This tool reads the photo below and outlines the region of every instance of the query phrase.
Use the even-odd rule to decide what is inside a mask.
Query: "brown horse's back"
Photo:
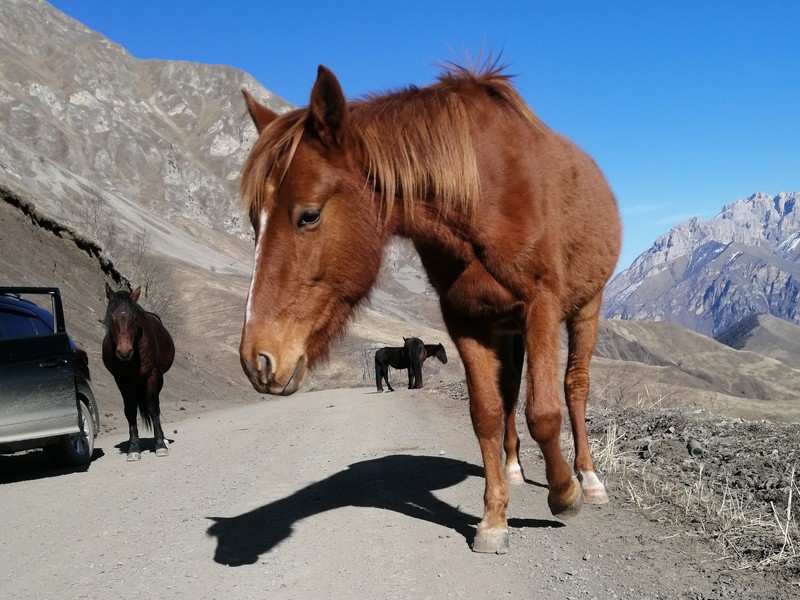
[[[621,226],[616,201],[604,177],[592,159],[573,143],[540,122],[531,123],[525,116],[497,110],[495,101],[484,95],[485,110],[480,111],[486,122],[476,134],[477,139],[497,138],[476,148],[478,170],[480,174],[482,198],[472,223],[480,249],[491,249],[476,258],[518,299],[521,285],[526,287],[543,280],[552,282],[560,292],[563,319],[576,308],[584,305],[602,291],[616,264],[621,244]]]

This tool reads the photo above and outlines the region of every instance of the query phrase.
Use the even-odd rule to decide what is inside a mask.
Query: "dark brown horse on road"
[[[167,456],[169,452],[162,428],[159,395],[163,385],[163,376],[172,365],[175,351],[173,341],[157,314],[145,311],[137,302],[141,291],[139,287],[131,293],[124,291],[115,291],[106,283],[108,306],[105,320],[106,332],[102,348],[104,365],[113,376],[123,398],[125,416],[129,426],[128,461],[141,459],[137,422],[137,411],[143,423],[154,432],[156,456]]]
[[[405,345],[401,347],[385,347],[377,349],[374,356],[377,392],[383,392],[382,382],[385,381],[389,392],[394,391],[388,379],[390,366],[396,369],[406,369],[408,373],[408,389],[414,389],[417,381],[422,388],[421,368],[425,360],[430,357],[437,357],[444,365],[448,362],[445,350],[442,344],[423,344],[424,354],[417,369],[408,351],[408,345],[409,339],[404,338]],[[416,350],[420,349],[415,343]],[[415,375],[419,371],[419,378]],[[419,338],[409,338],[414,340]]]
[[[613,271],[620,249],[621,227],[615,199],[597,165],[576,146],[544,125],[526,105],[502,70],[488,64],[478,71],[452,66],[431,87],[407,89],[348,103],[335,76],[321,65],[307,107],[280,116],[244,94],[259,135],[242,172],[241,192],[256,235],[254,269],[247,301],[240,350],[241,366],[258,392],[293,394],[375,282],[386,242],[395,234],[411,238],[439,298],[444,322],[464,362],[470,401],[470,414],[485,466],[484,512],[472,546],[478,552],[504,552],[507,548],[507,483],[523,482],[514,417],[525,351],[528,355],[526,414],[528,428],[544,455],[550,512],[563,518],[578,513],[583,501],[608,501],[588,447],[585,420],[590,358],[594,349],[603,288]],[[569,339],[565,391],[575,446],[575,476],[560,447],[562,413],[558,381],[559,323],[566,320]]]
[[[426,353],[424,344],[422,340],[415,337],[404,338],[404,348],[409,360],[408,379],[409,377],[409,389],[421,389],[423,386],[422,373],[422,365],[426,357]]]

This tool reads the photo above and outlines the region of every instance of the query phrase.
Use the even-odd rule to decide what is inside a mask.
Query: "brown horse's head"
[[[260,135],[243,169],[241,191],[255,234],[254,269],[248,295],[239,354],[243,368],[257,392],[287,395],[296,391],[302,384],[308,367],[324,356],[330,341],[341,331],[356,305],[366,296],[377,275],[386,236],[384,222],[348,132],[349,108],[335,75],[321,65],[308,107],[279,116],[260,104],[244,91],[246,103]]]
[[[141,309],[136,305],[142,288],[138,286],[131,294],[126,291],[115,291],[106,283],[106,294],[109,302],[105,319],[105,323],[108,333],[114,346],[113,350],[119,360],[125,362],[130,361],[134,354],[134,347],[142,328],[138,320]]]

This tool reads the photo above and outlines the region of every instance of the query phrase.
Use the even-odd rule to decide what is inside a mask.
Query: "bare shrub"
[[[104,192],[96,186],[90,186],[86,192],[78,201],[80,220],[79,225],[89,237],[95,241],[109,255],[113,255],[117,248],[119,235],[115,224],[115,220],[111,218],[111,213],[104,196]]]
[[[173,270],[162,257],[153,252],[152,236],[147,228],[124,239],[117,252],[118,267],[123,271],[133,287],[141,286],[142,290],[140,302],[145,309],[158,314],[165,326],[172,332],[179,329],[183,323],[177,308],[178,300],[177,287]]]
[[[659,370],[652,368],[647,370],[640,368],[626,369],[615,367],[616,368],[599,370],[592,372],[592,390],[590,404],[598,406],[618,408],[636,406],[644,409],[657,408],[663,405],[676,403],[681,401],[685,393],[677,387],[658,377]],[[638,363],[645,366],[651,366],[648,362]]]

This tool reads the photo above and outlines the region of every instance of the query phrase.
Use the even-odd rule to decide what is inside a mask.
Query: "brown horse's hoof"
[[[129,452],[127,456],[127,460],[128,462],[132,462],[141,460],[141,453],[139,452]]]
[[[473,552],[485,553],[504,554],[508,552],[509,548],[509,538],[507,530],[482,530],[478,529],[472,547]]]
[[[155,455],[158,457],[164,457],[169,455],[169,451],[168,448],[164,447],[162,448],[157,448],[155,451]]]
[[[565,494],[561,497],[554,496],[552,490],[548,496],[548,504],[552,514],[559,519],[566,520],[578,514],[581,510],[583,503],[583,493],[579,482],[576,477],[572,477],[571,485]]]
[[[586,504],[597,505],[607,504],[610,500],[603,484],[594,472],[586,472],[579,472],[578,478],[580,480],[584,496],[584,501]]]

